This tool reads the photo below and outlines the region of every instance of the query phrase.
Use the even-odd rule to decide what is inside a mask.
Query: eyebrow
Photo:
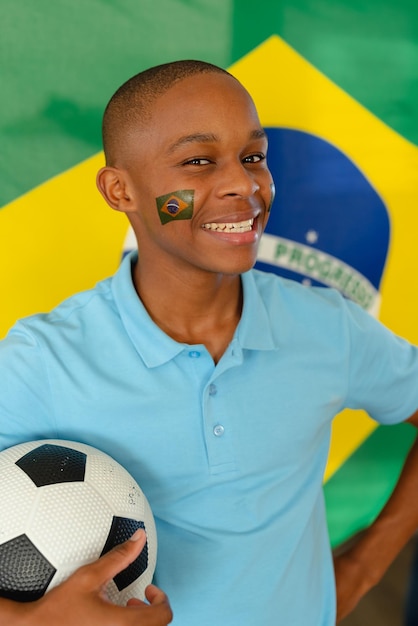
[[[181,137],[168,147],[168,153],[170,154],[174,152],[179,148],[187,144],[196,142],[201,143],[213,143],[219,141],[219,139],[217,135],[210,133],[192,133],[194,134],[186,135]],[[250,140],[255,139],[263,139],[267,137],[266,133],[262,128],[251,131],[249,136]]]

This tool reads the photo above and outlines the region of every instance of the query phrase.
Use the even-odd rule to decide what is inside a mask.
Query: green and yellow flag
[[[3,0],[0,45],[2,64],[2,97],[0,101],[0,254],[2,306],[0,310],[0,337],[19,317],[51,308],[65,297],[116,271],[128,238],[127,220],[107,207],[95,187],[95,172],[103,164],[100,136],[101,115],[108,98],[125,79],[151,65],[182,58],[199,58],[229,68],[251,91],[269,135],[272,168],[278,190],[268,230],[260,248],[259,266],[310,284],[334,285],[402,336],[418,344],[417,262],[415,240],[418,224],[418,7],[412,0],[365,0],[357,4],[346,0],[261,0],[257,3],[246,0],[88,0],[22,1]],[[344,412],[335,421],[325,487],[331,538],[334,546],[371,521],[392,487],[413,434],[407,425],[378,429],[362,412]]]

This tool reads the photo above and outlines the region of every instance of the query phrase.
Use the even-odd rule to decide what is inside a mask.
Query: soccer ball
[[[22,602],[35,600],[64,580],[79,567],[93,561],[127,539],[139,528],[145,529],[147,542],[138,558],[109,583],[107,593],[113,603],[124,605],[130,597],[144,598],[145,587],[151,582],[156,563],[157,543],[154,519],[148,503],[140,487],[125,469],[108,455],[88,445],[63,440],[42,440],[18,445],[0,452],[0,596]]]

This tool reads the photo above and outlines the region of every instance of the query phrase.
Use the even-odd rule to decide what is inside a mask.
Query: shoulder
[[[81,330],[90,324],[98,328],[102,322],[105,326],[109,316],[114,318],[119,317],[119,311],[121,307],[126,306],[125,301],[129,301],[130,306],[138,299],[132,282],[132,266],[136,259],[136,252],[125,257],[114,275],[100,281],[91,289],[80,292],[66,299],[49,312],[36,314],[19,320],[13,328],[9,331],[9,335],[38,333],[46,329],[48,333],[53,333],[55,329]]]
[[[106,279],[98,284],[92,289],[75,294],[62,302],[49,312],[32,315],[21,319],[10,329],[6,339],[19,337],[35,344],[45,332],[52,334],[59,329],[74,329],[79,328],[89,320],[99,322],[97,316],[102,314],[105,309],[111,309],[114,305],[111,290],[111,279]]]
[[[310,312],[318,311],[322,313],[327,310],[331,312],[346,311],[347,307],[347,300],[342,296],[340,292],[332,288],[326,287],[316,287],[306,286],[300,283],[277,275],[273,273],[265,272],[257,270],[252,270],[244,276],[244,285],[253,283],[258,295],[268,307],[274,307],[280,304],[281,308],[285,307],[299,311],[305,311],[307,307]]]
[[[244,275],[244,306],[246,295],[253,303],[247,305],[255,312],[255,302],[265,310],[271,326],[275,334],[292,333],[312,338],[316,336],[323,336],[341,346],[341,341],[347,345],[370,333],[370,338],[375,337],[394,336],[384,325],[355,303],[343,296],[338,290],[328,287],[317,287],[307,286],[271,273],[253,270]]]
[[[99,282],[91,289],[76,294],[65,300],[49,312],[38,314],[19,320],[0,344],[0,352],[32,349],[33,354],[37,351],[60,358],[60,354],[73,354],[78,351],[85,354],[93,349],[101,349],[105,340],[109,341],[111,337],[119,337],[124,328],[122,317],[126,317],[137,304],[138,299],[132,283],[132,263],[135,259],[128,254],[114,275]]]

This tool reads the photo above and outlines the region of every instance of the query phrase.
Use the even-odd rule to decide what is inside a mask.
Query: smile
[[[202,228],[213,231],[228,233],[240,233],[247,232],[251,231],[254,223],[254,218],[240,222],[228,223],[209,223],[203,224]]]

